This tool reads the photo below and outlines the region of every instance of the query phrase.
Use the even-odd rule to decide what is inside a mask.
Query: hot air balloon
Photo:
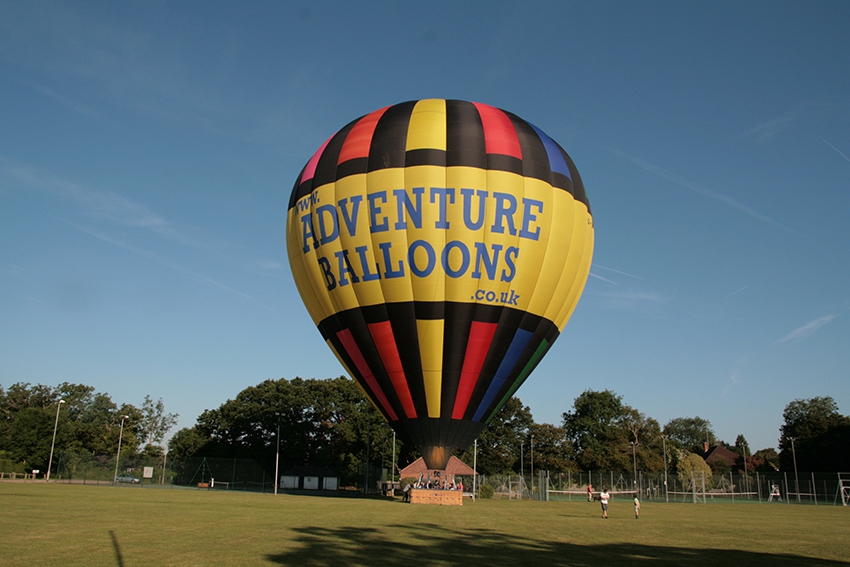
[[[296,286],[315,324],[334,354],[405,443],[419,449],[429,469],[443,470],[453,451],[469,447],[498,410],[523,383],[559,335],[576,306],[589,273],[594,239],[592,215],[579,173],[568,154],[541,130],[511,113],[484,104],[455,100],[427,99],[382,108],[353,121],[329,138],[304,166],[292,189],[287,216],[287,251]]]

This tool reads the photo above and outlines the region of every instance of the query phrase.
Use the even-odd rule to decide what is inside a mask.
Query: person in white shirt
[[[608,504],[610,497],[606,487],[602,487],[604,488],[600,494],[600,499],[602,510],[602,517],[607,520],[608,517]]]

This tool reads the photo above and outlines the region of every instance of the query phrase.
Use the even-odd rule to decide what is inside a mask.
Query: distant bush
[[[487,484],[484,484],[479,487],[478,493],[479,492],[478,496],[485,499],[489,499],[493,497],[495,491],[493,487]]]

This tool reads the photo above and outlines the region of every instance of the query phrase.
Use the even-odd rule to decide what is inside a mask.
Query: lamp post
[[[474,442],[473,468],[473,477],[472,494],[473,502],[475,502],[477,485],[477,437]]]
[[[633,483],[635,491],[635,496],[637,496],[637,482],[636,459],[636,448],[637,442],[630,442],[633,450]]]
[[[57,404],[56,414],[53,433],[50,453],[48,466],[47,470],[46,481],[49,482],[50,478],[55,441],[57,430],[59,413],[61,406],[66,401],[60,399]]]
[[[524,485],[524,440],[521,443],[521,461],[520,478],[520,482],[519,486],[520,490],[520,500],[522,497],[522,493]]]
[[[392,457],[391,480],[393,490],[395,490],[395,482],[394,477],[396,469],[396,433],[397,432],[393,431]],[[395,492],[392,493],[395,494]]]
[[[276,411],[277,421],[276,444],[275,471],[274,484],[274,495],[277,495],[278,490],[279,478],[279,464],[280,442],[280,413]]]
[[[663,447],[664,461],[664,478],[665,496],[666,502],[669,502],[668,482],[667,473],[667,464],[666,441],[667,435],[661,435]]]
[[[123,436],[123,425],[125,419],[129,419],[129,415],[123,415],[119,417],[121,417],[119,437],[118,448],[116,456],[116,462],[113,483],[117,483],[118,469],[119,465],[121,445]]]
[[[531,482],[532,494],[534,489],[534,451],[533,453],[534,447],[534,437],[532,434],[531,439],[531,461],[530,468]],[[533,493],[532,498],[533,500]]]
[[[791,441],[792,445],[792,454],[794,467],[795,477],[795,486],[796,496],[798,503],[801,501],[800,496],[799,489],[799,485],[797,465],[795,447],[795,443],[796,437],[788,437]]]

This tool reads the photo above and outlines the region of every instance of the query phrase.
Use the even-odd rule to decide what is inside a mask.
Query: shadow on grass
[[[124,562],[123,557],[120,546],[114,531],[109,530],[109,534],[112,542],[116,557],[117,565],[119,567],[124,567]]]
[[[361,527],[324,528],[320,527],[296,528],[295,549],[266,556],[267,560],[283,566],[313,567],[367,565],[371,567],[406,567],[439,563],[454,565],[536,565],[557,567],[612,566],[645,567],[660,565],[679,565],[691,567],[715,567],[719,564],[732,565],[769,565],[773,567],[848,567],[850,563],[782,554],[720,549],[694,549],[622,543],[591,545],[516,537],[506,533],[486,530],[451,530],[433,524],[415,526],[389,526],[408,534],[404,542],[389,539],[381,530]]]

